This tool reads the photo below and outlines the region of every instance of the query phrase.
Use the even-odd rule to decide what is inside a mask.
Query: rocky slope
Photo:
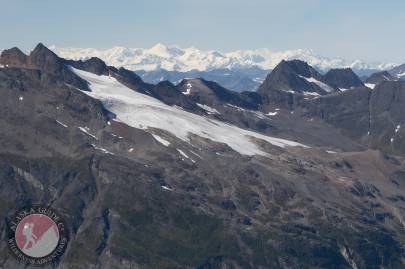
[[[404,80],[405,78],[405,64],[404,64],[397,66],[393,68],[390,71],[389,69],[390,74],[402,80]]]
[[[400,268],[404,266],[405,159],[381,152],[404,154],[403,129],[394,125],[403,125],[404,84],[399,82],[382,82],[373,90],[363,87],[341,92],[322,92],[319,85],[306,79],[322,79],[312,68],[299,62],[283,63],[291,73],[276,70],[271,80],[290,87],[296,81],[320,95],[309,98],[303,95],[301,88],[290,88],[288,93],[298,101],[287,106],[273,99],[273,93],[285,90],[268,81],[263,84],[259,93],[234,93],[212,82],[199,79],[185,80],[177,86],[167,82],[156,85],[145,83],[135,74],[125,69],[108,66],[98,59],[83,61],[64,60],[40,45],[27,57],[14,49],[3,52],[0,63],[7,66],[0,69],[0,217],[6,221],[21,206],[38,203],[50,205],[63,214],[69,227],[71,241],[63,258],[48,268]],[[26,268],[10,256],[5,239],[7,227],[4,221],[0,221],[0,268]],[[394,136],[392,144],[384,142]]]
[[[398,79],[398,78],[392,75],[387,71],[381,71],[383,72],[378,72],[371,75],[365,80],[365,85],[370,88],[373,89],[374,89],[376,85],[384,81],[397,81]]]

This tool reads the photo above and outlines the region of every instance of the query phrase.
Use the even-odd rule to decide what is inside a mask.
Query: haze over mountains
[[[385,70],[393,67],[397,64],[391,63],[371,63],[359,60],[350,61],[337,58],[329,58],[320,56],[311,50],[306,49],[302,49],[282,51],[273,51],[268,49],[246,50],[240,50],[224,53],[213,50],[206,51],[194,47],[186,48],[182,48],[175,46],[169,46],[159,43],[148,49],[138,48],[132,48],[116,47],[108,49],[80,48],[66,48],[51,46],[50,49],[54,51],[60,56],[68,59],[83,60],[92,57],[98,57],[110,65],[122,67],[132,70],[142,70],[149,71],[159,69],[164,69],[170,71],[178,71],[185,72],[193,70],[203,71],[207,71],[215,69],[240,69],[256,67],[266,70],[272,69],[282,60],[288,60],[297,59],[305,61],[317,69],[324,71],[334,68],[350,67],[354,70]]]
[[[34,203],[49,204],[63,214],[70,229],[71,240],[64,256],[49,268],[196,268],[200,269],[331,268],[347,269],[380,268],[396,269],[405,267],[405,81],[401,81],[402,68],[371,75],[365,85],[351,68],[336,68],[324,73],[302,60],[281,60],[266,76],[257,91],[234,92],[215,82],[199,78],[187,78],[176,84],[166,81],[153,84],[145,82],[135,73],[125,68],[110,66],[100,59],[74,60],[61,58],[41,43],[28,56],[17,48],[3,50],[0,60],[0,217],[5,220],[21,206]],[[7,224],[0,222],[0,265],[6,268],[27,268],[15,260],[7,250],[6,238]]]
[[[93,57],[98,57],[110,65],[121,67],[136,71],[144,80],[150,83],[157,83],[164,80],[168,80],[174,83],[178,83],[185,78],[201,77],[207,80],[215,81],[228,88],[237,91],[242,91],[246,90],[253,91],[263,82],[268,72],[272,69],[282,60],[291,60],[296,59],[305,61],[321,72],[326,72],[330,69],[350,67],[360,76],[367,75],[378,71],[392,69],[396,65],[392,63],[374,63],[357,60],[350,61],[338,58],[331,58],[319,56],[311,50],[302,49],[282,51],[273,51],[268,49],[242,50],[224,53],[212,50],[207,51],[192,47],[183,49],[176,46],[169,46],[159,43],[149,49],[116,47],[108,49],[80,48],[65,48],[52,46],[51,49],[63,58],[78,60],[83,60]]]

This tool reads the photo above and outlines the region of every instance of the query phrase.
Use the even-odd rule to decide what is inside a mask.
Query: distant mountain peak
[[[147,53],[150,54],[155,55],[166,58],[177,56],[182,54],[182,52],[180,49],[173,47],[169,47],[161,43],[158,43],[149,49],[147,49]]]
[[[374,63],[357,60],[351,61],[338,58],[330,58],[317,55],[313,50],[307,49],[301,49],[281,51],[274,51],[267,49],[245,50],[239,50],[228,52],[222,52],[215,50],[202,50],[194,47],[182,48],[175,46],[169,46],[162,43],[158,43],[149,48],[135,48],[115,47],[107,49],[83,48],[67,48],[52,46],[51,49],[55,51],[58,55],[64,58],[78,60],[96,56],[102,59],[109,65],[120,67],[124,67],[130,70],[144,70],[148,71],[160,69],[164,69],[170,71],[179,71],[184,72],[193,70],[206,71],[217,69],[243,69],[257,67],[266,70],[273,69],[281,60],[292,60],[296,59],[304,61],[318,70],[326,71],[332,68],[350,67],[355,70],[382,70],[394,68],[395,64],[389,63]]]
[[[358,76],[354,73],[352,69],[347,67],[345,68],[338,68],[329,70],[323,77],[323,81],[336,89],[344,90],[351,89],[351,88],[364,86],[364,85]]]

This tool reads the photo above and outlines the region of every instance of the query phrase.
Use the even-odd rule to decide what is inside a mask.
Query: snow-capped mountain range
[[[265,70],[273,69],[281,60],[288,60],[297,59],[305,61],[311,65],[322,71],[326,71],[332,68],[350,67],[354,70],[385,70],[393,68],[396,64],[392,63],[378,63],[367,62],[360,60],[355,60],[351,61],[338,58],[330,58],[317,55],[314,51],[307,49],[303,49],[280,51],[274,51],[267,49],[245,50],[239,50],[225,53],[213,50],[202,50],[194,47],[186,48],[182,48],[175,46],[169,46],[159,43],[150,48],[135,48],[115,47],[107,49],[83,48],[66,48],[51,46],[50,48],[60,56],[68,59],[83,60],[92,57],[97,57],[105,61],[110,65],[122,67],[132,70],[142,70],[149,71],[161,69],[184,72],[192,70],[207,71],[218,69],[229,69],[231,70],[258,67]]]
[[[282,61],[274,68],[256,92],[233,92],[213,82],[199,78],[186,79],[175,85],[166,81],[155,84],[146,83],[132,71],[107,65],[101,60],[74,61],[61,58],[40,43],[27,55],[17,48],[5,49],[0,56],[0,200],[10,206],[0,206],[0,218],[7,219],[10,212],[17,212],[22,204],[51,199],[56,210],[67,213],[66,223],[73,241],[65,241],[65,258],[58,261],[59,268],[70,268],[79,263],[85,268],[121,268],[124,260],[129,268],[203,268],[316,268],[404,268],[405,255],[403,248],[405,205],[405,127],[405,83],[387,71],[375,74],[367,83],[375,84],[374,90],[365,86],[351,69],[333,69],[324,74],[301,60]],[[0,244],[0,263],[9,268],[24,269],[27,265],[17,262],[6,244]],[[55,235],[52,230],[40,236],[37,232],[39,240],[26,254],[38,257],[45,243],[55,243]],[[6,225],[0,225],[0,241],[8,241]],[[395,70],[401,75],[405,70],[399,68]]]

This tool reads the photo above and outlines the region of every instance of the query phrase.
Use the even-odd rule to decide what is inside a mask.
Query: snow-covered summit
[[[169,46],[159,43],[150,48],[135,48],[115,47],[106,49],[84,48],[66,48],[51,46],[50,48],[60,56],[64,58],[78,60],[93,57],[98,57],[107,62],[107,64],[120,67],[122,66],[132,70],[144,70],[149,71],[159,69],[165,69],[171,71],[187,71],[194,70],[204,71],[216,69],[233,69],[255,67],[259,67],[266,70],[272,69],[282,60],[288,60],[297,59],[305,61],[309,64],[321,70],[327,70],[331,68],[335,68],[350,67],[355,70],[373,69],[382,70],[389,69],[395,66],[395,64],[389,63],[371,63],[358,60],[350,61],[338,58],[330,58],[317,55],[313,50],[303,49],[280,51],[274,51],[267,49],[245,50],[239,50],[225,53],[213,50],[201,50],[195,47],[183,48],[175,46]]]

